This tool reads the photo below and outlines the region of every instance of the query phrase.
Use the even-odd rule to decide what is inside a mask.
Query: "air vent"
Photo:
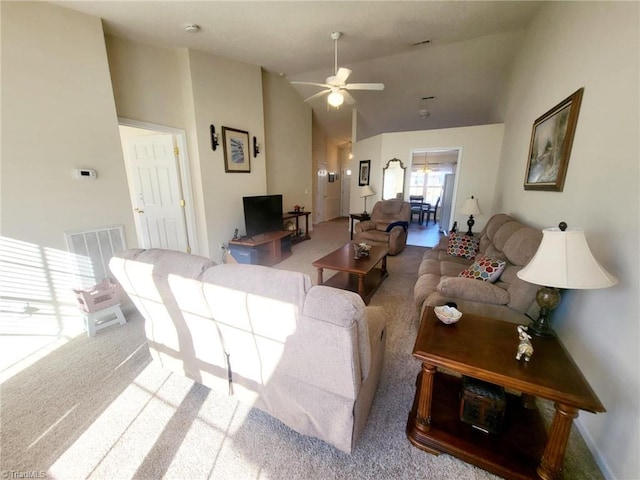
[[[70,232],[65,233],[68,250],[74,255],[75,265],[72,266],[78,279],[78,286],[87,287],[94,285],[104,279],[111,278],[108,263],[111,257],[116,253],[126,249],[126,243],[123,225],[117,225]]]
[[[413,43],[412,46],[418,46],[432,43],[430,39],[426,39],[428,40],[425,40]]]

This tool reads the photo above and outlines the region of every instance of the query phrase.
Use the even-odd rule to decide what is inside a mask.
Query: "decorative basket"
[[[117,284],[109,279],[105,279],[100,283],[87,289],[73,289],[79,304],[79,309],[86,313],[91,313],[96,312],[120,303],[117,291]]]

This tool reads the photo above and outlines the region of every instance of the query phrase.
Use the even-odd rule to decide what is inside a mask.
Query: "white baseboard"
[[[598,466],[607,480],[612,480],[616,478],[614,474],[606,461],[600,453],[588,431],[582,422],[580,418],[577,418],[574,422],[585,442],[590,451],[593,455],[596,462]]]

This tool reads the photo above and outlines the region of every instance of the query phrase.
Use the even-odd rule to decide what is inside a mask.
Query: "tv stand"
[[[230,252],[234,259],[240,263],[255,264],[267,266],[275,265],[291,255],[291,232],[285,231],[275,231],[229,241]]]

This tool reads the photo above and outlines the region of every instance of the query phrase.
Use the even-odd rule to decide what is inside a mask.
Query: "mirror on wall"
[[[389,160],[383,170],[383,186],[382,199],[384,200],[398,198],[404,198],[405,168],[401,160],[394,158]]]

